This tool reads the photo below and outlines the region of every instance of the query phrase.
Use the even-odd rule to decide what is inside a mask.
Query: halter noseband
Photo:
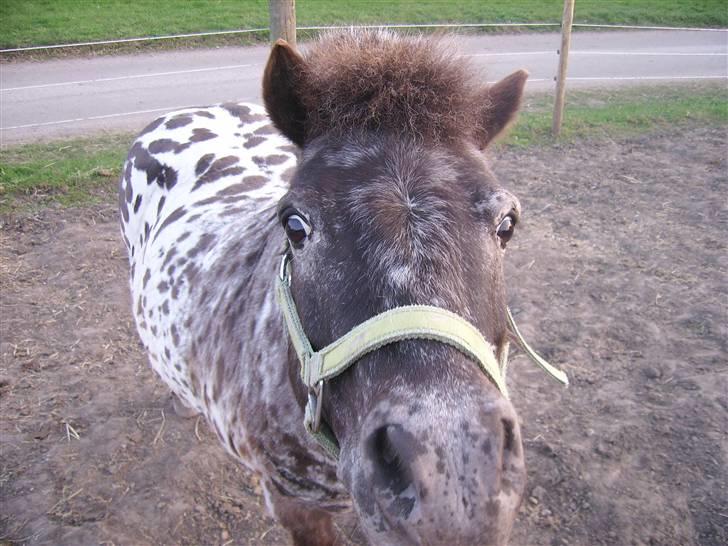
[[[356,326],[346,334],[318,351],[314,351],[301,323],[290,289],[291,279],[290,256],[287,252],[282,258],[276,282],[276,294],[291,341],[301,364],[301,379],[308,389],[308,400],[305,411],[304,426],[333,457],[338,457],[339,448],[335,436],[326,423],[320,419],[325,381],[343,372],[365,355],[386,345],[407,339],[427,339],[447,344],[457,349],[476,362],[504,396],[508,398],[505,376],[508,353],[507,343],[498,362],[493,348],[475,326],[459,316],[443,308],[424,305],[412,305],[397,307],[379,314]],[[568,379],[565,373],[551,366],[527,344],[516,327],[509,309],[507,309],[508,323],[514,337],[527,355],[553,377],[564,385],[568,385]]]

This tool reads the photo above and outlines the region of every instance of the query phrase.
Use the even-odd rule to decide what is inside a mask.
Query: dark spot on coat
[[[151,184],[156,181],[163,168],[161,163],[154,158],[142,144],[141,142],[136,141],[130,150],[128,157],[128,161],[133,162],[133,167],[146,173],[147,180],[147,184]],[[131,202],[131,194],[127,194],[128,202]],[[131,188],[127,189],[130,193]]]
[[[277,154],[273,154],[266,157],[266,161],[268,165],[277,165],[283,163],[291,157],[287,155]]]
[[[125,193],[123,188],[120,188],[119,195],[119,207],[123,220],[123,224],[127,224],[130,218],[127,202],[125,198]],[[128,249],[130,246],[128,239],[125,238],[126,245]],[[122,232],[123,230],[123,225],[122,226]]]
[[[193,264],[191,263],[186,266],[186,267],[183,273],[187,278],[191,285],[192,284],[193,284],[195,278],[196,278],[198,272],[198,268]]]
[[[230,155],[216,160],[212,163],[207,171],[203,175],[198,178],[191,191],[194,191],[204,184],[216,181],[226,176],[231,176],[241,174],[245,169],[241,166],[232,167],[240,161],[239,157]]]
[[[140,194],[135,198],[133,209],[134,213],[137,213],[140,207],[142,200],[142,195]]]
[[[243,146],[248,149],[255,147],[262,143],[266,140],[264,137],[258,136],[254,136],[245,141],[243,145]]]
[[[268,135],[277,134],[278,132],[274,127],[274,126],[270,124],[267,124],[262,126],[255,130],[253,134],[256,135]]]
[[[155,160],[153,164],[152,162],[147,170],[147,183],[150,184],[156,181],[157,184],[162,188],[170,189],[177,183],[177,174],[176,170],[169,166],[163,165]]]
[[[158,217],[161,213],[163,207],[166,200],[166,196],[162,196],[159,201],[157,208],[157,215]]]
[[[147,268],[143,277],[143,281],[142,288],[146,288],[146,286],[151,277],[151,270]]]
[[[218,136],[207,128],[198,128],[193,130],[193,133],[189,140],[191,142],[199,142],[212,139]]]
[[[163,138],[151,142],[148,147],[150,153],[155,154],[170,152],[180,153],[191,145],[189,142],[182,144],[168,138]]]
[[[176,246],[172,246],[168,252],[167,253],[161,267],[162,268],[166,267],[177,254],[177,250]]]
[[[164,293],[169,290],[169,286],[167,282],[163,281],[162,281],[157,285],[157,289],[160,293]]]
[[[143,129],[139,135],[140,136],[141,136],[150,132],[154,130],[162,124],[165,120],[165,118],[161,117],[163,118],[159,118],[152,122]]]
[[[166,167],[164,171],[165,185],[166,189],[171,189],[177,182],[177,171],[170,167]]]
[[[220,201],[220,198],[216,196],[212,196],[196,202],[194,204],[195,207],[206,207],[209,205],[217,202]]]
[[[131,184],[132,163],[127,161],[125,167],[122,180],[128,184]],[[131,191],[130,187],[128,191]]]
[[[178,220],[185,215],[187,211],[184,206],[180,206],[167,216],[163,222],[159,227],[155,235],[154,239],[155,241],[162,231],[168,226]]]
[[[188,257],[193,258],[200,253],[208,249],[215,242],[217,238],[215,234],[209,233],[204,233],[198,240],[195,246],[188,251],[187,254]]]
[[[242,182],[248,192],[263,187],[267,181],[266,177],[258,175],[248,176],[244,177]]]
[[[199,110],[195,112],[194,111],[193,115],[210,119],[215,119],[215,115],[210,112],[205,110]]]
[[[242,119],[250,114],[250,108],[244,105],[230,102],[226,102],[220,106],[234,116]]]
[[[221,158],[215,161],[210,167],[210,171],[220,171],[238,163],[240,160],[240,158],[236,156],[230,155]]]
[[[226,103],[221,106],[232,115],[238,118],[244,125],[255,121],[259,121],[267,119],[267,116],[259,114],[253,114],[249,107],[234,103]]]
[[[173,323],[170,328],[170,333],[173,344],[176,348],[179,344],[179,340],[180,341],[178,332],[177,328]]]
[[[195,174],[198,176],[207,170],[214,159],[215,155],[211,153],[209,153],[202,156],[198,161],[195,168]]]
[[[216,196],[222,197],[241,194],[246,192],[250,189],[245,183],[245,177],[243,183],[233,184],[217,192]]]
[[[187,114],[180,114],[173,117],[164,124],[167,129],[174,129],[185,126],[192,123],[192,117]]]

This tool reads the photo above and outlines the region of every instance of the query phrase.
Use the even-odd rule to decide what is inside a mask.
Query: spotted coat
[[[156,120],[146,128],[131,147],[120,185],[121,229],[130,260],[132,304],[138,330],[153,369],[184,404],[206,416],[227,450],[263,478],[264,491],[306,499],[330,510],[347,506],[347,496],[336,479],[336,466],[304,432],[302,410],[292,391],[286,365],[288,343],[274,299],[273,285],[275,270],[285,239],[276,217],[276,207],[297,162],[296,149],[275,130],[261,106],[240,104],[225,104],[208,108],[179,110]]]

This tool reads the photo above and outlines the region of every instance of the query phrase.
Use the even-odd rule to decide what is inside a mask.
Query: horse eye
[[[511,215],[507,215],[500,223],[496,229],[496,233],[500,240],[501,247],[504,248],[512,236],[515,228],[515,219]]]
[[[299,248],[310,234],[311,232],[311,227],[299,214],[293,214],[288,216],[284,222],[285,231],[289,240],[293,246]]]

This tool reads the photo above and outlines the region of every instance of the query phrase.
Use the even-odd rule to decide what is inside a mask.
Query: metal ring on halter
[[[290,253],[286,252],[282,257],[279,269],[279,276],[280,280],[289,285],[291,280],[290,276],[288,272],[288,264],[290,261]]]
[[[324,381],[320,380],[316,386],[309,389],[308,394],[308,403],[311,411],[312,419],[310,425],[312,432],[318,432],[320,428],[321,422],[322,406],[324,385]]]

